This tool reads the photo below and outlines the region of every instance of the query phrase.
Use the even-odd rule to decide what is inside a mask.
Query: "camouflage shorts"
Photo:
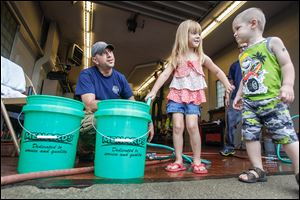
[[[243,117],[242,133],[244,140],[252,141],[256,141],[260,140],[261,130],[263,126],[265,127],[267,132],[271,134],[273,142],[279,144],[287,144],[292,143],[299,140],[294,128],[293,122],[290,115],[287,104],[283,102],[276,98],[271,99],[264,100],[258,101],[252,101],[248,99],[244,99],[243,106],[242,119]]]

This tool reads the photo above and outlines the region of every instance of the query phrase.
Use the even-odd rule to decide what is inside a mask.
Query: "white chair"
[[[11,122],[10,117],[7,110],[6,105],[13,105],[22,106],[26,104],[26,100],[27,94],[25,96],[26,90],[32,90],[32,94],[36,94],[36,92],[31,81],[27,75],[26,75],[21,67],[15,63],[1,56],[1,112],[4,118],[4,122],[5,122],[7,126],[15,147],[17,151],[17,154],[19,154],[20,150],[19,144],[16,133]]]

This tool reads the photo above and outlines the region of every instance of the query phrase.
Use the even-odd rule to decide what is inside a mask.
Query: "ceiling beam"
[[[139,9],[140,8],[134,8],[125,4],[117,3],[113,1],[94,1],[94,3],[100,4],[116,8],[120,9],[137,13],[141,14],[145,16],[151,17],[159,20],[167,22],[167,23],[176,24],[176,25],[180,23],[181,21],[180,19],[176,18],[177,19],[171,18],[166,16],[158,15],[155,13]]]
[[[200,13],[192,11],[189,9],[187,9],[183,7],[178,5],[178,3],[176,6],[175,2],[170,3],[167,1],[151,1],[154,3],[162,5],[168,7],[172,8],[181,12],[183,12],[189,15],[197,17],[201,17],[203,12]]]
[[[140,8],[142,8],[153,11],[154,12],[165,15],[178,19],[182,21],[186,20],[186,18],[182,17],[178,16],[180,15],[173,14],[169,12],[162,10],[160,10],[156,8],[150,7],[152,6],[144,5],[146,4],[130,1],[123,1],[126,3],[130,5],[136,6]]]
[[[178,2],[185,5],[192,7],[196,9],[202,10],[203,12],[207,12],[207,8],[205,8],[202,6],[200,6],[188,1],[176,1]]]

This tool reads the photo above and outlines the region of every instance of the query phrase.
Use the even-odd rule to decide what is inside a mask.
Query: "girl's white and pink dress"
[[[168,100],[174,101],[178,103],[185,103],[187,104],[192,103],[196,105],[200,105],[201,103],[206,102],[206,98],[204,89],[207,88],[207,85],[204,77],[205,75],[199,61],[192,61],[188,60],[182,64],[177,66],[176,70],[175,68],[173,79],[170,85],[170,91],[167,97]]]

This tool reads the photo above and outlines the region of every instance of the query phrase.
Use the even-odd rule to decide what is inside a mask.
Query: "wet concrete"
[[[272,176],[268,176],[268,182],[249,184],[240,182],[235,178],[228,178],[186,181],[164,182],[159,182],[136,184],[95,184],[89,187],[83,188],[52,189],[40,189],[34,186],[16,186],[12,185],[1,187],[1,199],[85,199],[176,199],[248,199],[299,199],[299,187],[295,179],[294,175],[276,175]]]

